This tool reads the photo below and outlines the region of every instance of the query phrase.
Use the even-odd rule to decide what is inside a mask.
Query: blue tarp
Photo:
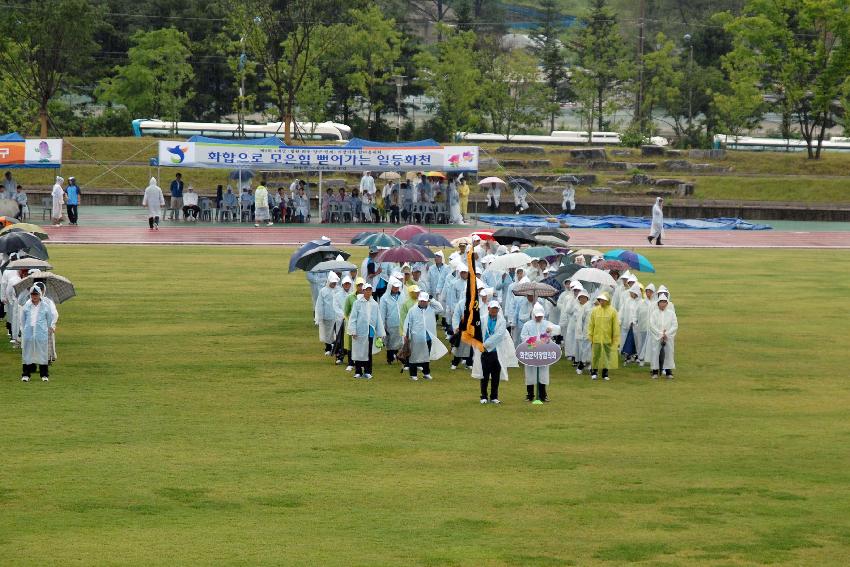
[[[602,216],[558,215],[556,219],[572,228],[649,228],[651,224],[651,218],[644,217]],[[712,219],[666,219],[664,225],[666,229],[723,230],[769,230],[773,228],[768,225],[755,224],[736,218],[716,218]],[[559,226],[554,223],[547,222],[546,217],[533,215],[483,215],[478,218],[484,222],[494,226],[535,227]]]
[[[276,137],[272,137],[252,139],[223,139],[196,135],[189,138],[189,142],[223,145],[260,146],[274,146],[276,147],[285,146],[283,141]]]
[[[378,147],[440,147],[439,143],[432,139],[428,139],[408,142],[389,142],[373,141],[357,138],[353,138],[342,147],[349,148]]]
[[[4,135],[0,135],[0,142],[24,142],[26,138],[24,138],[14,131],[13,133],[6,134]]]

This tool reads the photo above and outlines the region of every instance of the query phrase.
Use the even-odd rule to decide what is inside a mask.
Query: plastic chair
[[[46,220],[50,219],[52,212],[52,197],[46,197],[41,199],[42,209],[42,220]]]
[[[207,221],[212,222],[213,218],[212,209],[210,201],[208,198],[204,198],[199,201],[200,214],[199,218],[200,221],[209,220]]]

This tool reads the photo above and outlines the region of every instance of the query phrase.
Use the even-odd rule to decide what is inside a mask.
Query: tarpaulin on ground
[[[652,218],[644,217],[630,217],[614,215],[602,216],[557,215],[558,222],[567,224],[570,228],[650,228]],[[772,230],[769,225],[751,223],[738,218],[714,218],[712,219],[665,219],[664,224],[665,229],[722,230]],[[527,228],[558,226],[556,223],[548,222],[544,216],[530,215],[481,215],[478,220],[496,226],[529,227]]]

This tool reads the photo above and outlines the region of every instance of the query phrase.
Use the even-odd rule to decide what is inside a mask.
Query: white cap
[[[397,278],[393,277],[391,277],[389,281],[389,284],[391,288],[400,288],[402,284],[401,283]]]
[[[664,301],[668,301],[669,303],[669,297],[667,293],[660,293],[656,294],[656,302]]]
[[[430,297],[428,293],[424,292],[420,292],[418,296],[418,301],[430,301]]]
[[[636,282],[638,281],[636,276],[632,274],[631,273],[627,279],[627,282]]]
[[[545,311],[543,307],[543,306],[538,303],[534,307],[532,311],[532,314],[534,317],[543,316],[545,315]]]
[[[519,252],[520,248],[518,246],[514,245],[512,245],[510,249],[510,253]]]
[[[493,295],[495,291],[492,287],[486,287],[482,289],[480,293],[487,296],[491,296]]]
[[[629,270],[626,270],[620,277],[620,279],[624,279],[628,280],[628,278],[632,276],[632,275]]]
[[[501,307],[498,301],[494,300],[491,300],[488,304],[488,308],[501,308]]]
[[[607,292],[602,292],[604,293],[600,293],[597,298],[598,300],[602,300],[610,302],[610,298]]]
[[[364,283],[361,289],[363,290],[370,289],[370,290],[374,288],[373,287],[371,283],[367,282],[365,283]]]
[[[603,257],[596,255],[591,257],[591,263],[598,261],[603,260]]]
[[[399,271],[393,271],[391,275],[392,278],[395,278],[399,280],[403,280],[404,278],[403,273]]]
[[[577,289],[583,289],[583,287],[581,283],[577,280],[573,281],[572,281],[569,287],[574,290]]]
[[[636,283],[630,287],[629,290],[630,293],[635,293],[639,298],[642,294],[642,291],[640,285]]]
[[[587,291],[583,289],[578,293],[577,297],[581,297],[583,296],[589,299],[589,295]]]
[[[467,265],[463,264],[461,264],[458,269],[458,272],[469,272],[469,269]]]
[[[649,283],[645,288],[645,290],[655,292],[656,289],[654,283]]]
[[[329,284],[332,283],[338,283],[340,280],[339,276],[334,272],[332,271],[328,273],[327,277],[327,281]]]
[[[460,258],[460,254],[458,251],[454,251],[449,257],[450,260],[454,260]]]
[[[441,250],[440,250],[435,253],[435,256],[439,256],[441,258],[445,259],[444,254]]]
[[[350,284],[352,283],[352,279],[347,275],[342,278],[342,285],[346,284],[346,283]]]
[[[488,264],[492,262],[495,258],[493,255],[488,254],[481,259],[481,263],[484,264]]]
[[[476,240],[480,241],[481,239],[479,235],[475,234],[473,234],[471,238],[471,239],[474,243]]]

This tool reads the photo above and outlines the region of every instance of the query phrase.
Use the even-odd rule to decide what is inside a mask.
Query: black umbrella
[[[426,258],[431,259],[436,258],[436,253],[430,250],[427,246],[419,244],[415,244],[409,241],[405,246],[410,247],[408,248],[413,248],[421,252]]]
[[[33,234],[21,232],[17,232],[4,235],[0,239],[0,252],[8,254],[23,251],[30,256],[43,260],[47,260],[49,256],[46,248],[40,239]]]
[[[452,247],[451,242],[442,235],[435,233],[424,233],[413,236],[408,242],[408,244],[415,244],[424,246],[441,247]]]
[[[583,267],[577,264],[566,264],[568,265],[561,266],[558,270],[552,277],[559,281],[563,284],[566,280],[571,278],[577,271]]]
[[[546,284],[551,286],[557,290],[558,294],[551,298],[556,302],[559,297],[564,290],[563,282],[559,281],[555,275],[549,277],[542,280],[541,283]]]
[[[326,246],[321,246],[308,251],[299,258],[296,263],[296,268],[306,271],[310,270],[318,264],[324,261],[333,260],[340,255],[346,260],[350,257],[349,253],[335,247],[330,245]]]
[[[310,241],[299,248],[290,258],[288,271],[292,272],[296,270],[296,263],[305,253],[319,247],[331,244],[331,240],[324,237]]]
[[[505,245],[509,245],[515,242],[524,243],[533,245],[537,243],[533,235],[526,229],[514,227],[504,227],[493,232],[493,238],[500,244]]]
[[[528,180],[524,178],[516,178],[514,179],[510,179],[509,182],[510,185],[513,186],[517,185],[522,186],[529,192],[534,192],[534,187],[533,183]]]
[[[553,246],[567,246],[570,236],[561,230],[550,228],[540,227],[532,230],[531,234],[535,239],[535,243]]]

